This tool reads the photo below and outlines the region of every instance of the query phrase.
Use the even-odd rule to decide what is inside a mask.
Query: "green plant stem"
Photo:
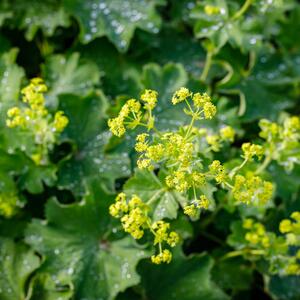
[[[265,254],[265,251],[263,250],[259,250],[245,249],[241,249],[243,250],[238,250],[229,252],[227,253],[219,259],[219,261],[223,261],[234,257],[240,256],[246,254],[257,255],[261,255]]]
[[[227,182],[224,182],[225,185],[231,189],[233,189],[233,186]]]
[[[272,161],[272,157],[273,156],[269,155],[267,156],[266,156],[263,162],[260,166],[256,171],[255,174],[258,174],[264,171],[268,166],[271,162]]]
[[[164,192],[164,189],[161,189],[157,191],[146,203],[148,205],[152,204],[153,202],[157,200],[159,195],[163,192]]]
[[[186,134],[185,136],[186,140],[189,136],[190,131],[194,123],[195,119],[195,118],[193,115],[191,122],[189,126]]]
[[[238,171],[243,168],[248,161],[248,159],[243,159],[245,160],[241,163],[242,164],[236,167],[230,172],[229,177],[232,178],[237,172]]]
[[[240,10],[235,13],[231,19],[233,20],[237,20],[238,19],[248,10],[251,5],[253,0],[246,0],[242,7],[241,6]]]
[[[206,58],[204,67],[202,73],[200,77],[200,81],[205,82],[207,78],[210,68],[212,63],[213,53],[212,51],[208,51],[206,55]]]

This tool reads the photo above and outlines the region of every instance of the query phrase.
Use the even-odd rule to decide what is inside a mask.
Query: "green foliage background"
[[[257,121],[262,117],[277,121],[287,113],[300,114],[300,4],[292,0],[253,0],[250,7],[240,16],[235,15],[245,2],[236,0],[180,0],[27,0],[0,0],[0,193],[10,196],[18,195],[20,209],[12,218],[0,217],[0,300],[131,299],[179,300],[267,299],[300,300],[300,278],[295,276],[284,277],[270,276],[264,263],[254,265],[240,257],[222,262],[217,258],[232,249],[226,243],[231,224],[242,216],[253,215],[259,218],[269,230],[277,231],[279,220],[300,208],[299,193],[300,171],[298,166],[289,174],[275,164],[269,167],[269,177],[277,184],[277,193],[272,206],[259,211],[220,206],[220,200],[224,195],[213,190],[217,208],[200,216],[200,220],[192,223],[180,212],[172,225],[183,236],[183,242],[175,251],[171,265],[154,266],[149,261],[151,251],[120,231],[117,224],[108,214],[108,207],[126,180],[125,190],[149,196],[159,188],[159,184],[134,173],[135,160],[132,137],[123,140],[111,139],[106,123],[109,116],[113,116],[125,99],[139,96],[145,87],[159,91],[158,128],[171,128],[184,121],[182,113],[170,105],[170,96],[178,87],[185,86],[195,91],[210,91],[218,108],[218,118],[210,124],[215,127],[225,123],[234,127],[238,133],[238,139],[232,148],[218,156],[229,160],[234,158],[241,143],[253,139],[258,133]],[[46,98],[49,111],[63,110],[71,121],[51,154],[51,164],[44,166],[36,166],[26,154],[33,142],[30,138],[5,127],[6,110],[19,102],[20,89],[36,76],[43,77],[49,88]],[[169,194],[158,203],[157,214],[166,209],[166,217],[175,218],[178,204],[172,200],[176,195]],[[216,15],[204,14],[204,5],[217,5],[223,13]]]

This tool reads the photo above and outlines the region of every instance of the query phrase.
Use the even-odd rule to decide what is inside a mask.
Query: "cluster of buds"
[[[265,155],[269,163],[274,160],[288,170],[292,170],[295,164],[300,164],[300,158],[297,154],[300,146],[300,118],[297,116],[292,116],[290,117],[286,117],[282,123],[282,124],[269,121],[270,120],[262,119],[259,123],[261,130],[259,134],[261,138],[265,139],[264,148]]]
[[[20,204],[18,196],[14,193],[1,193],[0,196],[0,215],[5,217],[8,218],[12,217],[18,210],[18,206],[21,206],[18,204]]]
[[[44,93],[48,90],[42,79],[38,78],[35,78],[31,80],[29,85],[22,89],[22,102],[26,105],[19,107],[15,106],[7,111],[7,116],[6,125],[11,128],[19,128],[33,135],[36,147],[31,155],[32,160],[39,165],[48,164],[48,151],[52,149],[58,136],[68,124],[68,119],[62,111],[57,111],[53,117],[48,111],[45,106],[45,102]]]
[[[162,220],[158,221],[152,223],[151,217],[149,215],[149,206],[141,200],[138,196],[134,195],[129,199],[127,200],[125,193],[120,193],[116,198],[114,203],[110,205],[109,210],[110,214],[114,217],[120,219],[124,231],[130,234],[135,239],[141,239],[147,231],[153,235],[153,244],[158,245],[159,253],[151,257],[152,262],[156,264],[165,263],[169,263],[172,258],[171,252],[167,249],[163,249],[161,245],[166,244],[171,247],[175,247],[179,241],[179,235],[174,231],[170,231],[170,224]]]
[[[265,204],[273,196],[274,187],[272,183],[268,181],[264,181],[261,177],[249,173],[245,176],[241,175],[236,175],[234,179],[234,185],[232,191],[233,196],[237,201],[248,204],[250,203],[261,204]]]
[[[156,106],[157,102],[157,92],[152,90],[146,90],[141,96],[141,101],[134,99],[130,99],[124,104],[117,117],[108,120],[108,125],[112,133],[117,136],[120,137],[124,135],[126,131],[126,128],[134,129],[138,126],[142,126],[147,127],[148,130],[152,129],[154,125],[154,118],[151,113]],[[147,123],[143,123],[143,119],[147,119]],[[142,106],[141,102],[143,103],[144,105]]]
[[[242,229],[238,229],[238,237],[242,232],[244,235],[244,239],[239,241],[236,245],[244,255],[250,259],[258,259],[262,258],[269,262],[270,268],[269,267],[270,273],[282,275],[300,275],[300,212],[296,211],[291,214],[290,219],[285,219],[280,222],[279,227],[280,235],[276,235],[275,233],[267,231],[264,225],[250,218],[244,220],[241,225]]]
[[[184,207],[184,213],[189,216],[192,217],[196,217],[200,210],[201,209],[208,209],[210,203],[206,196],[202,195],[201,195],[199,199],[197,199],[193,200],[191,204]]]

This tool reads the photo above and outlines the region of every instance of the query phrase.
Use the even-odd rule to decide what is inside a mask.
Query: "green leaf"
[[[32,296],[31,294],[30,300],[58,300],[56,299],[64,300],[68,300],[72,298],[73,292],[71,285],[72,284],[57,285],[55,282],[48,273],[40,273],[35,276],[31,282]]]
[[[117,47],[119,51],[126,51],[133,36],[135,29],[139,28],[150,32],[157,33],[160,26],[160,18],[156,12],[155,8],[156,4],[162,2],[153,0],[148,1],[142,0],[117,0],[113,1],[105,0],[88,0],[83,2],[79,0],[63,0],[64,8],[78,19],[80,26],[80,37],[82,42],[87,43],[96,38],[96,37],[107,36],[110,41]]]
[[[290,100],[287,94],[281,94],[275,91],[273,87],[269,87],[263,84],[259,79],[251,77],[247,77],[238,87],[243,94],[245,95],[247,103],[246,111],[243,117],[243,121],[251,121],[262,118],[275,119],[278,117],[278,113],[283,110],[291,106]]]
[[[21,151],[13,151],[11,147],[6,150],[10,153],[6,153],[5,151],[0,150],[0,169],[5,175],[7,180],[15,175],[18,179],[18,185],[20,189],[28,191],[35,194],[40,193],[44,190],[44,185],[53,186],[56,181],[56,177],[57,167],[52,164],[45,166],[39,166],[37,165]],[[8,173],[11,177],[7,176]],[[16,138],[13,135],[12,138]]]
[[[139,282],[139,277],[135,271],[135,267],[140,259],[146,257],[146,252],[138,248],[133,239],[129,237],[118,240],[111,240],[109,236],[110,222],[111,218],[108,214],[108,205],[113,202],[113,197],[104,193],[97,181],[92,181],[87,188],[87,194],[81,202],[69,205],[62,205],[52,198],[47,204],[46,209],[47,222],[34,220],[27,230],[26,240],[36,251],[45,256],[45,262],[41,270],[50,274],[58,283],[72,280],[74,287],[75,298],[89,300],[100,299],[112,299],[121,291]]]
[[[240,258],[231,258],[233,259],[218,262],[214,267],[212,271],[212,275],[215,282],[221,287],[225,290],[231,290],[235,291],[242,290],[246,290],[251,287],[252,279],[252,275],[253,269],[248,265],[246,265],[244,260]]]
[[[60,107],[69,119],[69,123],[63,134],[64,139],[73,143],[73,151],[72,155],[64,160],[59,166],[58,179],[58,185],[62,188],[66,188],[71,190],[77,194],[83,194],[85,180],[90,177],[97,177],[99,180],[102,179],[109,181],[110,189],[113,189],[114,182],[116,178],[127,177],[130,175],[128,153],[105,153],[105,147],[109,140],[111,135],[106,129],[106,117],[105,113],[107,105],[107,101],[102,92],[98,92],[85,97],[81,97],[73,95],[62,95],[59,97],[60,101]]]
[[[146,33],[139,33],[139,39],[136,39],[136,46],[146,62],[152,61],[157,63],[161,66],[170,63],[181,64],[187,72],[199,80],[205,59],[205,52],[202,46],[196,39],[192,39],[186,34],[172,28],[165,28],[163,27],[160,33],[154,36]],[[181,1],[174,1],[180,5]]]
[[[1,34],[0,35],[0,54],[2,54],[4,52],[8,52],[11,46],[11,45],[8,39]]]
[[[206,38],[210,39],[213,44],[215,48],[220,49],[225,45],[228,40],[229,36],[227,27],[230,27],[229,23],[227,23],[229,20],[229,16],[228,11],[227,2],[223,0],[217,0],[212,3],[208,1],[203,1],[198,3],[192,10],[190,16],[193,21],[194,19],[194,33],[197,38]],[[220,8],[220,13],[216,14],[209,15],[205,13],[204,6],[212,4]]]
[[[153,207],[153,218],[156,222],[156,220],[160,220],[164,218],[175,219],[177,216],[177,211],[179,207],[177,200],[179,194],[175,192],[168,191],[166,186],[153,172],[142,170],[136,170],[135,175],[129,179],[126,183],[123,188],[125,193],[131,196],[134,194],[138,195],[144,202],[149,202]]]
[[[230,227],[231,229],[231,233],[227,238],[227,243],[231,246],[238,249],[243,248],[245,243],[245,237],[246,231],[243,227],[242,225],[242,221],[236,221],[232,223]]]
[[[86,96],[93,91],[94,86],[99,85],[100,73],[96,65],[90,61],[81,59],[79,53],[74,52],[68,57],[61,55],[54,55],[49,57],[43,67],[42,77],[43,77],[49,89],[46,95],[47,99],[47,104],[56,107],[58,99],[56,98],[61,94],[73,94],[82,96]]]
[[[103,76],[102,81],[102,87],[106,95],[108,95],[114,98],[120,95],[126,95],[129,97],[138,97],[142,89],[140,69],[142,67],[137,62],[124,54],[118,52],[116,48],[104,38],[102,38],[80,47],[76,50],[80,51],[82,57],[93,61],[94,64],[97,65],[100,71]]]
[[[8,19],[12,17],[13,16],[13,12],[11,11],[11,7],[8,1],[6,0],[4,0],[0,2],[0,26],[2,26],[6,19]]]
[[[37,269],[40,263],[40,260],[36,254],[26,246],[20,243],[14,243],[11,239],[5,238],[0,238],[0,260],[1,264],[0,281],[0,300],[21,300],[25,299],[26,295],[25,285],[30,275]]]
[[[274,276],[268,281],[268,285],[267,287],[269,291],[274,298],[272,299],[279,300],[298,300],[300,297],[300,280],[299,276],[288,276],[284,277]]]
[[[22,68],[15,64],[16,59],[18,51],[15,47],[8,52],[4,53],[0,58],[0,102],[10,102],[12,103],[18,99],[20,90],[21,82],[24,76],[24,72]],[[2,111],[2,106],[1,109]]]
[[[52,36],[56,28],[60,26],[65,27],[70,25],[69,17],[61,5],[61,0],[47,0],[43,1],[35,0],[29,0],[24,2],[23,0],[16,0],[8,4],[7,7],[10,13],[9,17],[9,23],[14,27],[21,29],[25,29],[25,35],[26,39],[31,40],[34,38],[38,30],[41,29],[44,34],[48,36]],[[0,25],[1,23],[1,16],[0,18]]]
[[[34,162],[28,159],[24,165],[25,169],[20,175],[19,182],[21,189],[25,189],[34,194],[41,193],[44,189],[44,184],[48,186],[53,186],[56,182],[57,177],[56,174],[57,170],[57,166],[53,165],[43,166],[38,166],[34,164]]]
[[[224,300],[230,298],[222,292],[214,282],[212,282],[210,273],[213,265],[212,259],[207,255],[199,255],[186,258],[181,254],[175,257],[170,264],[159,266],[147,262],[140,264],[138,269],[142,276],[142,285],[145,289],[145,293],[148,300],[163,300],[167,299],[190,300],[200,299],[211,300]]]

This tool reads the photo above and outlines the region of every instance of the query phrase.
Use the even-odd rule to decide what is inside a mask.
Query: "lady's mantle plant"
[[[118,116],[108,121],[111,132],[118,137],[122,137],[128,129],[144,128],[145,132],[139,133],[136,137],[135,149],[138,154],[137,165],[138,169],[147,170],[164,178],[166,190],[178,192],[182,197],[180,203],[185,214],[193,218],[197,217],[201,211],[213,206],[212,200],[200,192],[209,184],[213,184],[222,189],[234,198],[236,204],[243,203],[250,205],[263,206],[271,200],[275,187],[270,181],[265,180],[261,174],[271,161],[275,160],[289,169],[293,168],[294,163],[299,163],[297,157],[286,157],[287,152],[295,150],[299,145],[300,121],[298,117],[286,118],[282,125],[263,120],[259,124],[261,129],[260,136],[264,141],[258,144],[248,142],[241,145],[241,164],[229,169],[224,166],[225,162],[213,159],[214,153],[221,151],[223,146],[234,142],[235,130],[229,126],[225,126],[215,132],[201,124],[202,120],[210,120],[215,116],[217,109],[208,93],[194,93],[183,87],[175,92],[171,100],[173,105],[181,105],[183,113],[190,117],[190,123],[183,125],[172,131],[161,131],[156,128],[155,110],[158,94],[155,90],[146,90],[141,96],[140,101],[133,99],[128,100],[119,112]],[[159,198],[157,196],[145,202],[138,195],[134,195],[128,201],[125,192],[117,196],[115,203],[110,206],[110,213],[113,217],[120,218],[124,230],[132,235],[136,239],[141,239],[147,230],[153,235],[153,244],[158,246],[158,254],[152,256],[152,263],[171,262],[171,252],[167,249],[163,249],[163,243],[172,247],[178,243],[179,239],[178,235],[173,231],[169,232],[170,224],[163,220],[152,221],[153,210],[150,205]],[[255,168],[251,171],[244,172],[243,167],[249,163],[254,163]]]

